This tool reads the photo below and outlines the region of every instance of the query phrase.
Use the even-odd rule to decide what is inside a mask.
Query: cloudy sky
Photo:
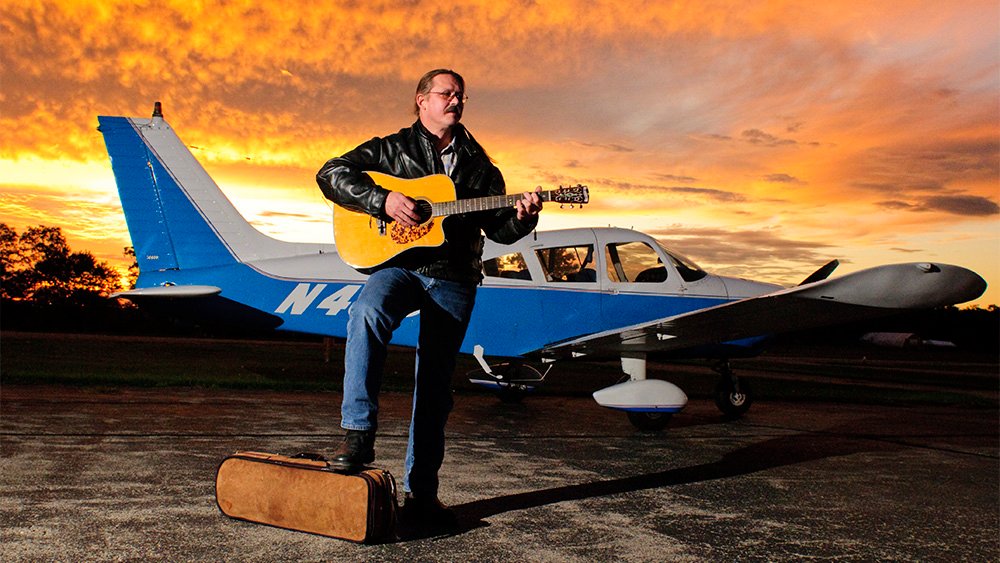
[[[546,209],[540,229],[611,225],[647,231],[715,273],[795,284],[832,257],[842,260],[840,274],[883,263],[937,260],[971,267],[992,285],[978,304],[1000,303],[1000,87],[1000,8],[995,1],[749,1],[421,1],[233,2],[3,1],[0,13],[0,220],[18,229],[40,224],[62,227],[72,246],[123,266],[122,247],[130,245],[96,115],[149,116],[154,101],[162,101],[166,118],[245,216],[264,232],[288,240],[332,241],[331,211],[312,179],[322,163],[369,138],[408,126],[415,82],[427,69],[450,66],[465,75],[470,99],[464,121],[497,161],[511,190],[581,183],[590,185],[593,204],[581,210]]]

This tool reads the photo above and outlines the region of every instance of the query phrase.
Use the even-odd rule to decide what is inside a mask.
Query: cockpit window
[[[607,275],[610,281],[624,283],[657,283],[667,280],[667,271],[655,250],[646,243],[638,241],[623,243],[611,243],[606,246]]]
[[[671,250],[668,249],[658,242],[657,243],[671,261],[681,277],[684,281],[691,282],[699,280],[709,275],[701,269],[698,265],[688,258]]]
[[[516,252],[483,261],[484,276],[513,279],[531,280],[531,276],[524,258],[520,252]]]
[[[596,271],[594,267],[593,245],[582,245],[541,249],[535,250],[546,276],[546,281],[553,282],[596,282]]]

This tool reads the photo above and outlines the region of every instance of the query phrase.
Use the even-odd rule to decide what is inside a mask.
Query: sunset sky
[[[470,98],[463,121],[497,161],[511,191],[578,183],[589,184],[593,203],[581,210],[545,209],[539,229],[611,225],[647,231],[712,272],[794,285],[831,258],[841,259],[839,274],[889,262],[940,261],[970,267],[988,280],[991,289],[976,304],[1000,303],[1000,7],[996,1],[815,2],[811,1],[454,1],[201,2],[35,1],[5,0],[0,9],[0,220],[18,229],[41,224],[61,227],[74,250],[88,250],[122,268],[129,240],[103,141],[96,129],[98,115],[150,116],[154,101],[162,101],[166,118],[242,213],[260,230],[286,240],[332,241],[331,210],[316,186],[313,175],[325,161],[375,136],[410,125],[414,86],[425,70],[447,66],[464,74]]]

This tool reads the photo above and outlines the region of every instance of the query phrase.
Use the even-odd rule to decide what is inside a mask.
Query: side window
[[[654,249],[644,242],[635,241],[624,243],[613,243],[606,246],[607,275],[611,281],[625,283],[657,283],[667,280],[667,271]]]
[[[517,279],[530,280],[531,276],[526,263],[521,253],[517,252],[483,261],[483,266],[484,274],[488,277],[508,278]]]
[[[574,246],[550,248],[535,250],[546,276],[546,281],[553,282],[596,282],[596,272],[594,268],[593,245]]]

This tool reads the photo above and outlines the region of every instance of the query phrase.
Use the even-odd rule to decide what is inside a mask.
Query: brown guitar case
[[[391,539],[395,526],[397,507],[395,482],[390,472],[379,469],[369,469],[353,474],[343,474],[332,471],[322,457],[308,454],[290,457],[277,454],[241,451],[226,458],[219,466],[216,479],[216,500],[222,513],[233,518],[358,542],[371,543]]]

